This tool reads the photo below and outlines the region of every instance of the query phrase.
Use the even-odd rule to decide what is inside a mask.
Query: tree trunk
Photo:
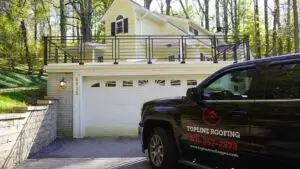
[[[291,2],[290,1],[292,0],[288,0],[287,5],[288,5],[287,16],[287,32],[286,30],[287,34],[287,53],[291,53],[292,47],[291,40],[291,36],[290,34],[291,30],[290,15],[291,6]]]
[[[276,41],[277,37],[277,22],[278,16],[279,4],[279,0],[275,0],[275,5],[274,16],[273,31],[272,46],[272,55],[275,56],[277,55],[277,39]]]
[[[92,22],[91,21],[91,16],[93,11],[92,4],[92,0],[82,0],[80,1],[70,1],[73,8],[76,12],[80,19],[81,23],[81,34],[83,42],[91,41],[92,36],[91,27]],[[79,7],[76,5],[79,4]]]
[[[259,20],[259,15],[258,4],[258,0],[255,0],[254,3],[254,15],[255,19],[254,17],[255,29],[255,43],[256,41],[255,45],[256,43],[255,49],[256,47],[256,56],[257,58],[261,58],[261,52],[260,39]]]
[[[160,9],[162,15],[164,12],[164,7],[163,0],[160,0]]]
[[[51,23],[49,18],[47,18],[47,22],[49,31],[49,36],[52,36],[52,28]]]
[[[23,40],[25,49],[25,57],[27,62],[28,68],[28,73],[31,74],[33,73],[33,68],[32,61],[30,56],[29,47],[27,34],[27,30],[26,25],[24,20],[22,20],[21,23],[20,28],[21,26],[22,36]]]
[[[48,36],[52,36],[52,29],[51,25],[50,20],[49,18],[46,19],[47,21],[48,26],[49,34]],[[42,6],[45,11],[46,9],[44,3],[44,1],[41,1]]]
[[[34,39],[35,43],[37,40],[37,36],[38,32],[37,34],[38,31],[38,27],[37,29],[38,26],[36,21],[34,21]]]
[[[204,0],[205,4],[204,3],[205,9],[205,29],[209,30],[209,0]]]
[[[73,9],[72,13],[73,17],[72,21],[74,26],[72,28],[72,33],[73,39],[72,37],[74,43],[75,40],[76,34],[75,32],[76,24],[77,23],[76,19],[74,19],[76,15],[75,16],[75,12]]]
[[[66,22],[65,7],[65,0],[60,0],[60,25],[61,43],[64,47],[66,44]]]
[[[215,4],[216,12],[216,27],[217,29],[221,27],[220,24],[220,17],[219,4],[219,0],[216,0]]]
[[[204,18],[205,12],[201,3],[200,0],[197,0],[197,1],[199,8],[199,15],[201,24],[201,27],[204,27]],[[200,14],[201,12],[202,14],[201,16]]]
[[[152,1],[153,0],[144,0],[144,4],[146,9],[150,9],[150,8]]]
[[[224,19],[224,27],[225,41],[227,41],[228,32],[229,28],[227,27],[229,27],[228,22],[228,0],[223,0],[223,5]]]
[[[92,0],[83,0],[82,4],[80,4],[80,11],[81,29],[81,33],[83,42],[87,42],[91,40],[91,22],[92,4]]]
[[[87,9],[86,19],[87,23],[86,21],[87,27],[87,33],[86,31],[87,35],[86,33],[87,39],[86,37],[87,41],[91,41],[92,37],[92,32],[91,28],[92,24],[92,18],[91,16],[93,8],[92,7],[92,0],[88,0],[88,5],[87,7],[88,11]]]
[[[235,38],[238,38],[238,30],[239,32],[238,27],[239,23],[238,22],[238,14],[237,10],[238,8],[237,4],[237,0],[234,0],[234,17],[235,31]]]
[[[238,21],[238,17],[237,8],[238,8],[237,4],[237,0],[234,0],[234,16],[235,20],[234,18],[235,22],[235,43],[239,42],[238,41],[239,32],[237,31],[239,31],[238,28],[238,23],[239,25]],[[234,52],[234,56],[233,56],[235,60],[236,63],[237,61],[237,49],[235,49]]]
[[[184,13],[185,13],[186,18],[189,19],[190,18],[188,12],[187,12],[185,7],[182,1],[183,0],[179,0],[180,3]]]
[[[233,4],[232,0],[230,0],[230,13],[231,19],[230,17],[231,21],[231,25],[232,29],[231,28],[232,31],[232,35],[234,33],[235,27],[235,21],[234,17],[235,19],[234,14],[234,2]]]
[[[169,15],[170,15],[171,4],[171,0],[166,0],[166,14]]]
[[[295,27],[294,30],[295,30],[294,33],[294,41],[295,49],[295,53],[299,53],[299,24],[298,15],[297,0],[293,0],[293,6],[294,22]]]
[[[80,26],[79,21],[76,21],[76,29],[77,41],[79,45],[80,41],[80,35],[81,37],[80,32]]]
[[[268,14],[268,0],[264,0],[264,12],[265,28],[265,40],[266,44],[265,55],[267,58],[269,55],[269,29]]]
[[[278,18],[277,17],[278,30],[279,34],[278,39],[278,54],[281,55],[282,55],[283,51],[283,47],[282,36],[282,31],[280,17],[280,8],[278,11],[278,16],[277,14]]]
[[[37,20],[36,16],[37,12],[36,5],[37,7],[37,2],[38,1],[34,0],[34,40],[36,44],[37,38],[37,30],[38,32],[37,27],[37,23],[36,18]]]

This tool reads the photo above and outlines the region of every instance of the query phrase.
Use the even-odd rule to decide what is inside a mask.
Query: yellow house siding
[[[187,22],[181,21],[175,21],[177,22],[172,21],[172,25],[173,24],[187,32],[188,32],[189,28],[189,26]]]
[[[104,22],[105,20],[106,36],[111,36],[111,23],[116,21],[117,16],[121,15],[125,18],[128,18],[128,33],[124,33],[116,34],[116,36],[129,35],[188,35],[185,33],[189,33],[189,25],[188,20],[178,19],[174,18],[162,19],[162,20],[157,17],[165,17],[158,14],[147,13],[147,10],[141,10],[141,8],[132,2],[128,0],[115,0],[114,2],[105,15]],[[148,55],[146,49],[149,50],[146,46],[146,39],[140,39],[137,37],[132,36],[131,38],[124,39],[120,39],[116,41],[117,45],[117,49],[114,49],[114,54],[116,51],[116,56],[118,56],[118,61],[120,59],[124,59],[123,61],[127,59],[143,59]],[[167,47],[168,41],[167,43],[164,39],[164,43],[159,42],[154,40],[153,47],[153,57],[162,61],[166,61],[169,55],[175,55],[176,59],[180,53],[179,42],[179,38],[177,42],[171,46]],[[188,46],[186,51],[187,57],[195,57],[203,53],[206,55],[210,54],[211,49],[200,44],[195,47]],[[115,43],[112,45],[108,45],[104,52],[97,51],[95,54],[104,56],[104,61],[109,61],[106,59],[112,59],[111,53],[112,47],[115,48]],[[202,31],[195,28],[199,31],[199,35],[205,35]],[[161,36],[161,37],[157,36],[160,38],[165,38]]]
[[[118,15],[122,15],[124,18],[128,18],[128,33],[121,33],[116,35],[135,35],[136,14],[135,9],[135,5],[131,2],[127,0],[115,0],[115,1],[109,10],[110,11],[107,11],[105,20],[106,36],[111,36],[111,23],[116,21],[116,19]]]
[[[165,27],[163,24],[159,24],[152,20],[148,19],[143,19],[143,20],[138,23],[141,24],[142,22],[142,26],[140,27],[142,30],[142,34],[145,35],[160,35],[165,34],[164,26]]]

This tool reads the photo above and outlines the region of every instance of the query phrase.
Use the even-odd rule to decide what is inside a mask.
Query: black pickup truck
[[[141,112],[141,120],[139,124],[139,138],[142,144],[142,151],[148,150],[149,161],[153,169],[175,169],[181,163],[198,168],[240,168],[244,169],[269,168],[300,168],[300,54],[268,58],[233,64],[222,69],[213,74],[203,81],[195,88],[188,89],[186,96],[153,100],[143,104]]]

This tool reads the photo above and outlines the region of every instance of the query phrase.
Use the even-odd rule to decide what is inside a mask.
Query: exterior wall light
[[[59,82],[61,88],[65,88],[66,87],[66,83],[64,77],[60,80],[60,84]]]
[[[172,44],[168,44],[165,46],[169,47],[172,47]]]

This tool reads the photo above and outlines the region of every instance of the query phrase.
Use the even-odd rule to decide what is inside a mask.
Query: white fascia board
[[[161,17],[158,15],[152,12],[151,11],[144,8],[136,8],[136,12],[141,14],[144,15],[145,15],[143,19],[148,19],[155,20],[153,21],[159,22],[163,24],[167,23],[167,20],[165,18]]]
[[[45,68],[48,73],[53,72],[70,72],[82,74],[86,74],[90,76],[116,76],[147,75],[167,75],[174,74],[172,75],[195,74],[210,74],[232,63],[230,62],[226,62],[217,64],[209,62],[210,63],[191,64],[193,63],[187,64],[161,64],[156,63],[150,65],[146,64],[132,64],[112,65],[114,64],[106,65],[93,64],[77,65],[58,65],[60,66],[54,65],[49,65],[45,67]]]

